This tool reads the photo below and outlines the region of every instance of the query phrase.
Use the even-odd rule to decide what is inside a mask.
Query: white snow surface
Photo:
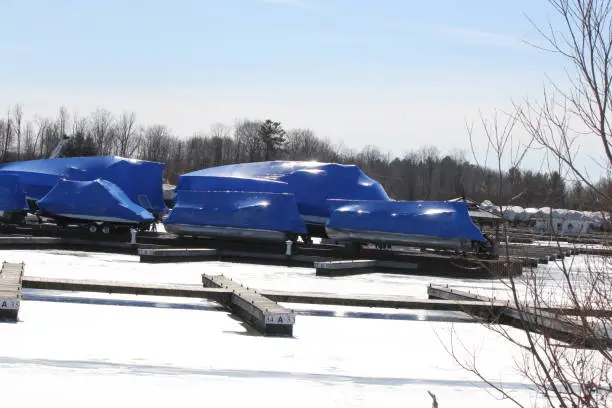
[[[298,313],[293,338],[266,338],[252,335],[242,324],[212,302],[202,300],[25,290],[18,324],[0,323],[0,381],[4,405],[91,407],[128,406],[156,407],[221,405],[225,406],[306,407],[431,407],[428,390],[436,394],[441,407],[470,407],[513,406],[509,402],[496,400],[476,377],[458,367],[444,349],[453,328],[467,348],[476,351],[478,363],[486,373],[528,403],[534,396],[527,383],[514,370],[514,358],[520,358],[518,351],[493,332],[475,323],[437,321],[427,312],[365,309],[380,314],[378,318],[346,317],[346,312],[362,309],[290,304],[301,312],[320,310],[335,311],[336,317]],[[25,276],[165,283],[200,284],[202,273],[222,273],[242,283],[258,288],[343,293],[397,294],[426,297],[426,284],[433,282],[483,288],[495,286],[490,282],[468,281],[374,274],[342,278],[320,278],[310,269],[222,263],[140,264],[136,256],[46,250],[42,251],[1,251],[2,261],[26,262]],[[407,318],[386,318],[400,313],[407,314]]]

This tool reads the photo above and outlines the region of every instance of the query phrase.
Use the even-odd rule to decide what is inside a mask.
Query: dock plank
[[[195,285],[158,284],[114,281],[101,281],[31,277],[24,277],[22,287],[32,289],[59,290],[81,292],[87,292],[158,296],[171,297],[181,297],[209,299],[223,304],[227,302],[231,293],[229,290],[218,288],[205,288],[201,286]]]

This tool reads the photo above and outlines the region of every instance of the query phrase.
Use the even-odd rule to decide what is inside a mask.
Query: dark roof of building
[[[465,202],[468,208],[468,212],[471,218],[475,219],[488,220],[501,220],[501,217],[489,211],[480,208],[479,203],[464,197],[458,197],[447,201],[452,202]]]
[[[497,220],[501,220],[501,217],[488,211],[480,209],[475,209],[477,210],[468,210],[468,212],[471,218],[484,219]]]
[[[449,202],[461,202],[459,201],[465,202],[469,205],[473,205],[477,206],[480,204],[472,200],[462,197],[458,197],[453,199],[447,200]]]

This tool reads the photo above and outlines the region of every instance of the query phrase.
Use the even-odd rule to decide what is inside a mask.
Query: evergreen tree
[[[97,152],[95,146],[95,144],[91,136],[87,136],[82,132],[76,132],[67,144],[64,149],[62,156],[65,157],[79,157],[96,156]]]
[[[285,145],[286,141],[286,132],[282,127],[280,122],[275,122],[269,119],[267,119],[260,127],[258,133],[261,141],[265,148],[265,160],[267,161],[271,159],[273,155]]]

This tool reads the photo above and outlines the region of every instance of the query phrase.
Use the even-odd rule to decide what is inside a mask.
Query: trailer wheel
[[[88,231],[91,233],[96,233],[98,230],[98,226],[95,224],[91,224],[90,226],[89,224]]]
[[[104,234],[109,234],[111,232],[111,228],[110,226],[105,224],[105,225],[102,226],[101,231]]]

